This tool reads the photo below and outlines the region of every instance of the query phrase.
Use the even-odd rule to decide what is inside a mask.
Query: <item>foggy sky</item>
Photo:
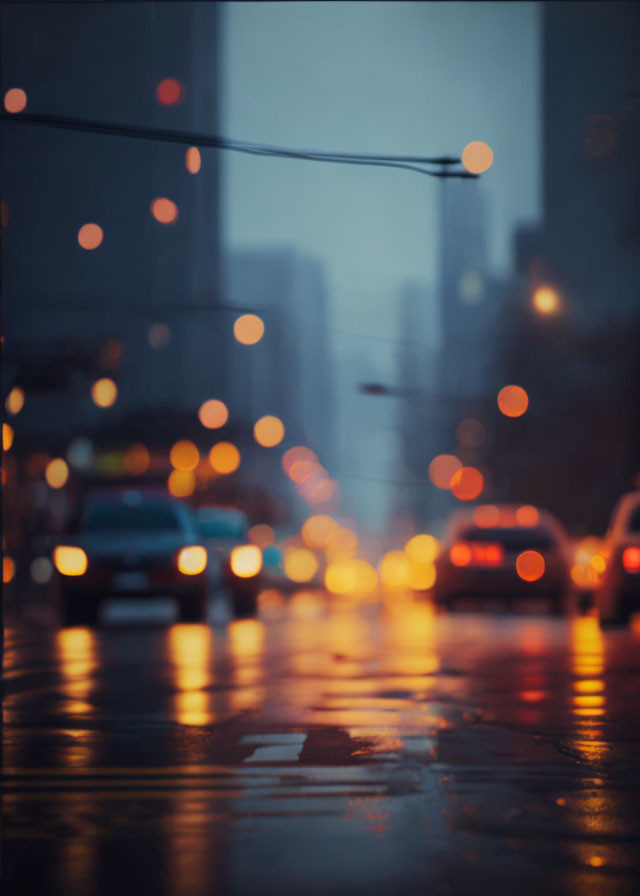
[[[495,165],[483,180],[491,222],[489,241],[491,264],[498,274],[509,267],[512,229],[519,222],[536,219],[540,213],[539,8],[532,3],[398,3],[223,3],[222,127],[226,136],[304,148],[387,153],[460,154],[467,141],[482,139],[495,149]],[[333,319],[333,348],[338,364],[340,395],[338,421],[341,474],[349,473],[348,447],[355,439],[369,450],[361,465],[370,475],[391,476],[396,468],[393,403],[374,404],[354,392],[355,358],[373,354],[380,379],[393,381],[397,346],[379,340],[396,336],[399,284],[409,278],[435,285],[438,242],[436,211],[437,181],[406,172],[224,154],[223,165],[223,220],[225,239],[230,246],[294,245],[326,263]],[[389,494],[382,488],[355,489],[352,496],[362,513],[384,513]]]

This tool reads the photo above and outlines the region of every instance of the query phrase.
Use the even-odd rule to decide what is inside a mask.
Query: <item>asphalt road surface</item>
[[[43,896],[279,894],[516,894],[603,896],[640,893],[640,631],[601,631],[596,617],[472,612],[437,615],[429,603],[397,595],[382,607],[329,602],[323,594],[299,593],[289,600],[270,592],[262,599],[259,618],[226,622],[218,606],[209,625],[169,624],[162,608],[110,608],[98,628],[57,629],[48,619],[24,616],[7,627],[5,646],[3,752],[3,892]]]

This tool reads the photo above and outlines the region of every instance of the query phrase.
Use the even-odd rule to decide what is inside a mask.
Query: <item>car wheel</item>
[[[87,595],[81,594],[68,595],[63,594],[61,598],[60,607],[61,625],[64,627],[70,627],[84,625],[94,625],[97,621],[99,604],[97,600]]]

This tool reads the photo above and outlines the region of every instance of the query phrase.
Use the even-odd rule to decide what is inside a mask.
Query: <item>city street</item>
[[[164,604],[141,610],[111,607],[99,627],[59,629],[45,613],[23,613],[6,628],[3,751],[4,892],[31,894],[116,894],[444,893],[634,894],[640,871],[640,800],[638,684],[639,627],[601,631],[595,615],[553,618],[531,608],[510,616],[496,608],[439,615],[428,601],[401,595],[365,605],[306,591],[285,597],[274,591],[261,594],[259,617],[228,622],[219,606],[211,608],[210,624],[171,624]]]

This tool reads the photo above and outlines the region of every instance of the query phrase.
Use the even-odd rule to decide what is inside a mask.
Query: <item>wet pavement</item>
[[[289,600],[274,592],[262,596],[259,618],[228,622],[214,612],[211,624],[168,624],[163,620],[116,613],[97,628],[58,629],[46,619],[24,617],[6,629],[3,740],[3,892],[26,894],[175,894],[466,893],[629,894],[640,892],[640,635],[638,630],[601,631],[595,616],[552,617],[470,612],[437,615],[430,603],[398,595],[381,606],[329,602],[323,594],[299,593]]]

